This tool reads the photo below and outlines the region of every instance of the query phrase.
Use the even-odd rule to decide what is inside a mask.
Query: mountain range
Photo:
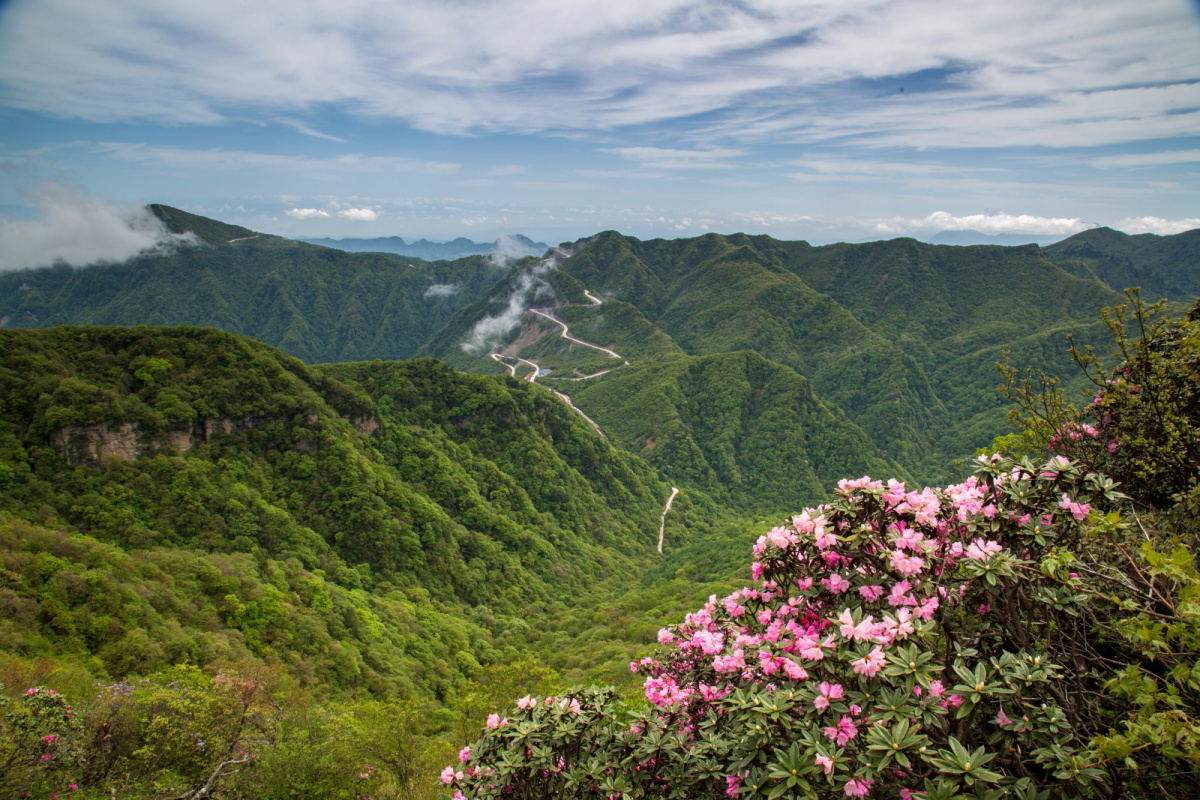
[[[385,253],[351,253],[250,231],[166,207],[151,207],[173,231],[193,231],[203,244],[119,264],[76,269],[61,267],[0,274],[0,325],[11,328],[62,325],[201,325],[246,334],[311,364],[432,356],[464,371],[535,379],[567,399],[617,446],[643,457],[670,479],[703,490],[729,507],[781,510],[820,499],[840,476],[869,472],[931,482],[950,475],[959,460],[1007,429],[996,364],[1004,360],[1066,378],[1069,388],[1084,391],[1067,352],[1066,334],[1083,346],[1104,338],[1098,310],[1123,300],[1119,290],[1136,279],[1151,293],[1182,301],[1200,294],[1194,261],[1200,230],[1172,236],[1129,236],[1107,229],[1088,230],[1050,247],[937,246],[910,239],[820,246],[741,234],[646,242],[611,231],[557,247],[545,257],[503,262],[478,256],[424,263]]]
[[[838,479],[866,474],[916,484],[952,475],[957,462],[1008,430],[997,362],[1046,371],[1079,398],[1090,388],[1067,353],[1067,333],[1081,346],[1105,340],[1099,309],[1120,302],[1130,278],[1181,307],[1199,293],[1194,255],[1200,230],[1163,238],[1089,230],[1050,247],[938,246],[911,240],[820,246],[740,234],[643,241],[611,230],[516,261],[479,256],[428,262],[381,252],[354,253],[268,235],[161,206],[150,208],[174,232],[191,231],[197,244],[119,264],[0,273],[0,668],[6,681],[41,670],[74,675],[89,689],[185,664],[249,675],[272,669],[310,698],[403,698],[423,704],[422,718],[443,744],[424,744],[445,759],[495,711],[542,680],[628,682],[629,663],[646,655],[662,625],[744,584],[752,540],[785,515],[826,499]]]
[[[387,252],[427,260],[451,260],[473,255],[487,256],[498,253],[512,257],[540,255],[548,249],[549,245],[534,241],[521,234],[515,234],[487,243],[481,243],[462,237],[446,242],[432,242],[423,238],[409,243],[399,236],[370,238],[307,238],[298,240],[322,246],[353,252]]]
[[[957,245],[992,245],[1015,246],[1027,244],[1038,244],[1044,246],[1058,242],[1067,237],[1059,235],[1053,235],[1049,236],[1011,233],[988,234],[973,230],[943,230],[932,236],[927,241],[932,244]]]

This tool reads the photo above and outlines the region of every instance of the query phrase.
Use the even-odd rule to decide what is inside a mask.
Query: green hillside
[[[59,267],[0,273],[0,327],[36,328],[66,324],[107,325],[210,325],[266,341],[307,362],[411,357],[422,343],[458,309],[474,300],[504,274],[481,256],[434,264],[382,253],[349,253],[253,232],[162,206],[152,207],[175,230],[195,231],[204,244],[181,248],[172,254],[136,258],[123,263],[75,269]]]
[[[1200,229],[1164,236],[1149,234],[1130,235],[1108,228],[1097,228],[1082,232],[1045,248],[1046,256],[1066,269],[1085,275],[1092,275],[1116,289],[1137,286],[1143,288],[1143,296],[1151,300],[1162,298],[1189,303],[1200,293]]]
[[[472,664],[497,662],[493,634],[525,625],[518,620],[545,602],[579,602],[635,579],[655,559],[660,514],[670,488],[645,462],[615,449],[545,389],[522,382],[453,372],[435,361],[349,364],[314,369],[261,343],[211,328],[62,328],[0,332],[0,477],[10,601],[22,612],[3,624],[4,649],[13,653],[83,658],[102,676],[247,655],[285,663],[299,675],[324,684],[388,693],[435,690]],[[671,510],[671,542],[680,544],[707,531],[721,515],[711,501],[691,491]],[[421,653],[442,653],[418,669],[411,661]],[[471,622],[475,607],[487,607],[484,622]],[[453,647],[471,655],[455,667]],[[148,594],[130,588],[142,584],[161,587]]]
[[[741,234],[646,242],[610,231],[564,246],[559,257],[523,260],[500,267],[478,257],[429,264],[386,254],[343,252],[260,234],[163,206],[151,207],[175,231],[192,230],[204,244],[117,265],[30,270],[0,275],[0,326],[183,324],[212,326],[255,337],[309,363],[432,356],[458,369],[497,376],[532,377],[573,400],[621,446],[641,453],[645,436],[660,441],[675,407],[721,408],[746,399],[730,380],[667,365],[676,359],[752,352],[804,382],[806,395],[844,421],[834,425],[784,415],[769,438],[758,435],[755,411],[744,411],[747,429],[700,446],[690,424],[679,446],[655,451],[654,462],[675,479],[743,503],[772,505],[784,495],[748,488],[729,464],[771,463],[770,453],[798,450],[770,443],[805,441],[804,452],[821,450],[813,435],[849,425],[862,433],[861,448],[839,433],[820,471],[786,481],[805,493],[876,459],[904,467],[914,479],[933,483],[953,474],[956,462],[1007,429],[995,366],[1010,352],[1015,363],[1065,377],[1072,392],[1087,389],[1067,354],[1066,335],[1084,345],[1102,340],[1098,309],[1121,301],[1119,290],[1132,280],[1175,297],[1193,293],[1195,236],[1132,237],[1106,230],[1087,231],[1051,247],[931,246],[909,239],[821,247]],[[648,409],[629,401],[628,381],[655,388],[654,406],[667,415],[647,425]],[[717,455],[733,441],[736,457]],[[647,367],[647,378],[622,377]],[[667,375],[688,383],[668,387]]]
[[[823,247],[743,235],[646,242],[609,232],[568,246],[571,257],[522,260],[502,269],[477,259],[427,264],[305,246],[157,207],[174,230],[192,230],[205,243],[168,256],[76,270],[57,268],[0,275],[0,621],[0,782],[88,799],[184,797],[211,782],[226,797],[436,798],[436,775],[485,724],[524,694],[560,695],[571,682],[641,683],[628,664],[651,653],[660,628],[750,582],[749,547],[784,514],[828,500],[833,483],[865,474],[919,483],[955,470],[954,460],[1006,431],[996,361],[1072,375],[1064,340],[1104,341],[1096,310],[1119,299],[1110,282],[1082,260],[1051,262],[1035,247],[938,247],[909,240]],[[1037,602],[1074,605],[1094,616],[1119,568],[1173,602],[1146,601],[1148,625],[1185,613],[1197,580],[1189,554],[1175,556],[1195,526],[1195,460],[1179,459],[1178,441],[1194,439],[1194,316],[1188,325],[1162,327],[1130,358],[1139,392],[1099,379],[1109,404],[1069,413],[1030,394],[1025,412],[1059,411],[1052,425],[1029,419],[1021,444],[1044,453],[1050,431],[1090,420],[1106,433],[1075,445],[1128,486],[1159,485],[1168,462],[1183,494],[1170,520],[1143,508],[1136,528],[1102,506],[1077,513],[1056,486],[1037,500],[1041,512],[1092,530],[1076,543],[1101,555],[1078,567],[1064,549],[1020,572],[1021,580],[1046,582]],[[984,611],[1009,599],[1003,582],[952,614],[973,624],[1017,620],[1039,636],[1068,630],[1112,655],[1125,639],[1145,643],[1147,673],[1126,673],[1129,712],[1149,721],[1136,730],[1105,724],[1113,748],[1152,770],[1158,754],[1135,737],[1176,724],[1194,649],[1137,626],[1103,629],[1068,608],[1052,620]],[[986,537],[1022,518],[980,507],[971,533]],[[188,325],[55,325],[74,316],[132,323],[181,317]],[[63,700],[36,687],[65,691],[84,727],[45,710]],[[811,667],[857,682],[848,654]],[[1078,595],[1062,575],[1100,576],[1096,591]],[[1125,692],[1097,677],[1075,699]],[[575,725],[568,706],[541,703],[536,712]],[[240,751],[254,755],[254,765],[218,775]],[[1174,688],[1147,701],[1144,678]],[[1062,663],[1088,674],[1091,654]],[[491,339],[464,349],[491,319]],[[389,352],[438,356],[395,362]],[[1187,401],[1163,416],[1158,401]],[[968,554],[963,569],[992,569]],[[995,706],[976,716],[1000,726]],[[1095,364],[1094,377],[1124,374]],[[249,326],[270,343],[234,331]],[[1161,555],[1143,545],[1150,530]]]
[[[640,453],[654,418],[661,434],[685,394],[694,407],[721,408],[738,396],[726,380],[667,387],[685,373],[664,363],[682,355],[711,356],[751,351],[804,379],[807,392],[865,433],[864,447],[830,447],[839,456],[825,465],[831,474],[846,475],[874,458],[905,465],[915,478],[932,482],[951,474],[955,462],[1006,429],[996,367],[1010,351],[1017,363],[1067,377],[1069,386],[1082,391],[1083,382],[1067,355],[1067,333],[1083,345],[1103,338],[1097,310],[1122,298],[1107,285],[1056,266],[1036,247],[947,247],[907,240],[818,247],[759,236],[710,234],[696,239],[642,241],[608,231],[566,247],[573,254],[542,279],[564,273],[572,279],[556,300],[527,298],[528,313],[493,345],[502,362],[523,378],[531,372],[530,361],[550,372],[538,379],[571,396],[624,446]],[[458,312],[423,350],[467,370],[498,372],[501,366],[486,352],[464,352],[461,345],[480,321],[496,316],[521,277],[516,269],[483,300]],[[736,469],[713,469],[691,448],[656,450],[653,458],[665,472],[733,490],[743,501],[761,496],[738,482]],[[792,414],[771,437],[738,436],[738,457],[769,463],[770,442],[813,441],[812,427]],[[572,336],[619,353],[629,364],[566,340],[546,314],[571,325]],[[612,372],[574,385],[562,379],[597,374],[601,369]],[[594,319],[619,315],[620,325],[598,326]],[[641,394],[643,382],[658,386],[653,395]],[[577,299],[584,290],[604,303]],[[631,375],[644,367],[647,378],[640,382]]]
[[[674,480],[702,488],[736,507],[785,511],[800,504],[821,502],[839,479],[848,475],[885,474],[905,479],[905,470],[882,456],[862,430],[815,396],[808,381],[789,368],[771,361],[751,350],[683,358],[624,368],[602,380],[590,381],[572,395],[620,445],[642,456]],[[564,382],[547,380],[557,386]]]

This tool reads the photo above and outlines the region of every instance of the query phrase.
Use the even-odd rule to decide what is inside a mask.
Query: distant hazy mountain
[[[443,243],[429,241],[423,238],[410,243],[397,236],[373,238],[307,238],[300,241],[350,252],[388,252],[426,260],[443,260],[456,259],[472,255],[489,255],[496,252],[502,252],[513,257],[536,256],[543,254],[550,248],[548,244],[534,241],[521,234],[514,234],[489,243],[481,243],[462,237]]]
[[[1048,245],[1062,240],[1064,236],[1005,233],[999,234],[988,234],[972,230],[943,230],[926,241],[933,244],[967,246],[980,245],[991,245],[1014,246],[1030,244]]]

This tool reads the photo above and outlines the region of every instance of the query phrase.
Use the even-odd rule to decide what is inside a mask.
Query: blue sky
[[[950,0],[255,0],[9,0],[0,10],[0,237],[54,240],[54,229],[99,213],[118,219],[134,205],[158,202],[288,236],[493,237],[518,232],[553,243],[613,228],[641,237],[744,231],[821,242],[911,235],[924,238],[946,228],[1055,238],[1100,224],[1132,232],[1174,233],[1200,224],[1200,15],[1187,0],[1006,0],[1002,3]]]

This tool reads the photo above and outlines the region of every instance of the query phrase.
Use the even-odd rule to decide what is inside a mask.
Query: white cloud
[[[155,146],[142,143],[103,142],[92,145],[98,153],[119,159],[195,169],[262,170],[311,175],[338,175],[348,173],[406,173],[449,174],[459,171],[460,164],[447,162],[430,162],[406,157],[347,154],[326,158],[215,149],[196,149],[171,146]]]
[[[552,259],[547,259],[527,269],[519,278],[507,297],[503,310],[498,313],[484,317],[475,323],[460,346],[463,351],[478,355],[499,343],[519,321],[521,317],[530,307],[533,300],[539,297],[553,297],[553,291],[542,277],[555,263]]]
[[[959,216],[943,211],[936,211],[923,218],[893,218],[877,221],[873,227],[880,233],[901,234],[919,231],[976,231],[987,234],[1014,233],[1037,235],[1063,235],[1077,233],[1098,225],[1076,218],[1053,218],[1022,214],[1017,215],[1006,213],[964,215]]]
[[[310,121],[331,108],[365,117],[401,120],[422,129],[445,133],[481,132],[592,131],[686,119],[729,141],[875,140],[906,146],[1085,145],[1191,135],[1198,129],[1194,57],[1198,23],[1189,3],[1178,0],[969,3],[952,0],[748,0],[576,0],[480,0],[473,2],[362,0],[260,0],[249,10],[241,0],[170,3],[146,0],[16,0],[6,8],[0,35],[0,103],[66,117],[108,122],[136,120],[205,124],[258,117],[327,139]]]
[[[319,218],[326,218],[330,216],[328,211],[312,208],[293,208],[283,212],[294,219],[305,220]]]
[[[374,222],[378,217],[378,212],[369,208],[346,208],[336,212],[338,216],[344,219],[355,221],[361,221]]]
[[[1200,149],[1174,150],[1135,154],[1125,154],[1106,156],[1093,159],[1089,162],[1092,166],[1103,168],[1110,167],[1140,167],[1179,164],[1200,162]]]
[[[279,122],[298,131],[303,134],[317,138],[323,139],[340,143],[347,143],[345,139],[318,131],[312,128],[299,120],[284,117],[277,120]]]
[[[457,293],[460,287],[455,284],[433,284],[427,288],[423,295],[425,299],[447,297]]]
[[[1172,235],[1195,229],[1200,228],[1200,217],[1177,219],[1172,220],[1151,216],[1124,219],[1112,224],[1112,228],[1131,234],[1151,233],[1161,235]]]
[[[727,148],[712,148],[691,150],[650,147],[623,147],[604,150],[627,159],[635,161],[646,167],[660,169],[730,169],[736,166],[724,160],[745,156],[747,151]]]
[[[48,266],[57,262],[80,266],[103,262],[120,262],[141,254],[169,251],[179,246],[197,242],[191,234],[178,235],[170,233],[161,221],[144,206],[118,207],[103,201],[87,198],[68,188],[55,184],[44,184],[29,194],[37,205],[38,217],[30,220],[13,219],[0,214],[0,271]]]
[[[539,256],[543,253],[539,250],[532,250],[512,235],[504,234],[497,238],[492,257],[493,262],[504,262],[529,256]]]

